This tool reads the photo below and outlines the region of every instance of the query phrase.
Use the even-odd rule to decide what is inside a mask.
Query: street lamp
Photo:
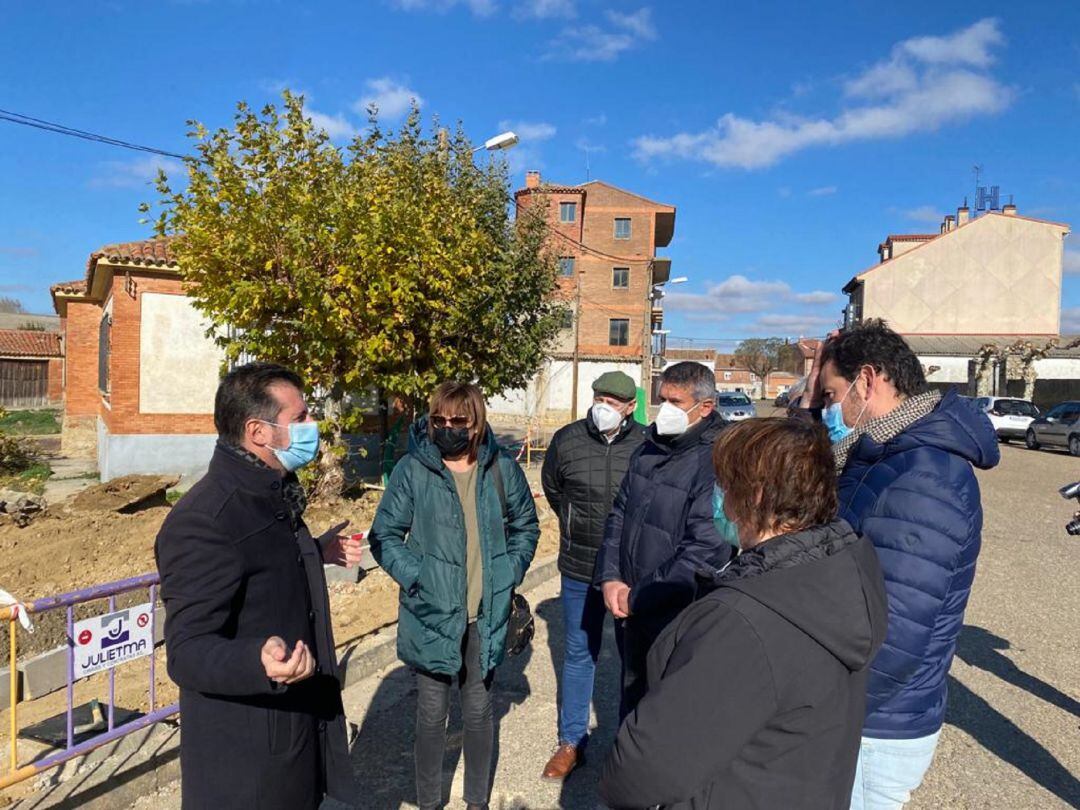
[[[519,143],[519,136],[512,131],[508,131],[499,134],[485,141],[483,145],[472,149],[473,153],[483,150],[492,151],[499,151],[508,149]]]

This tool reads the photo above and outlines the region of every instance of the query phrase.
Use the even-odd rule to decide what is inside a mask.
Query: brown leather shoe
[[[560,744],[554,751],[543,772],[542,780],[552,782],[563,782],[569,775],[583,760],[576,746],[569,744]]]

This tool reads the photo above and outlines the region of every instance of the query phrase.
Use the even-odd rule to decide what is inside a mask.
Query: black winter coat
[[[716,577],[715,589],[685,610],[654,643],[648,662],[649,690],[621,729],[600,781],[600,797],[613,808],[652,807],[735,810],[793,808],[848,810],[862,728],[868,666],[886,634],[887,610],[883,579],[873,545],[841,521],[772,539],[738,557]]]
[[[606,523],[604,540],[595,567],[594,584],[619,580],[631,585],[630,608],[637,625],[650,624],[657,630],[693,599],[696,573],[701,568],[718,569],[730,559],[733,548],[720,537],[714,525],[712,502],[715,475],[711,457],[713,443],[725,424],[715,411],[673,440],[660,438],[651,426],[647,440],[633,456]]]
[[[180,686],[182,802],[185,810],[258,807],[262,810],[316,808],[324,792],[347,804],[355,799],[323,564],[318,544],[301,521],[294,532],[282,494],[282,477],[277,471],[260,468],[218,447],[206,475],[175,506],[158,533],[155,550],[166,613],[165,634],[169,676]],[[318,669],[311,678],[290,686],[276,685],[266,677],[260,653],[269,636],[281,636],[291,650],[301,638],[317,656]]]
[[[542,486],[550,507],[558,517],[560,530],[559,570],[565,576],[584,583],[592,581],[598,551],[603,541],[604,527],[619,487],[628,469],[631,456],[645,439],[645,428],[631,418],[626,420],[610,444],[594,423],[589,414],[586,418],[569,424],[555,433],[546,452],[542,470]]]

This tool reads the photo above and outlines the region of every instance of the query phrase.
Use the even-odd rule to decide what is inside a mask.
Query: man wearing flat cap
[[[558,563],[561,576],[561,599],[565,628],[565,650],[558,709],[558,745],[542,774],[546,781],[563,781],[579,763],[587,739],[596,665],[601,647],[605,609],[602,593],[591,585],[597,553],[603,539],[605,523],[633,454],[645,439],[645,427],[633,419],[637,394],[636,382],[625,373],[615,371],[602,374],[593,384],[594,402],[586,417],[562,428],[555,434],[546,453],[542,473],[542,485],[551,509],[558,515],[561,542]]]

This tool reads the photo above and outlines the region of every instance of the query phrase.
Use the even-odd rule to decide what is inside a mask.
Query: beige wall
[[[141,297],[141,318],[139,380],[139,409],[141,413],[202,414],[212,413],[214,397],[219,380],[223,353],[204,335],[209,322],[193,307],[190,299],[182,295],[144,293]]]
[[[859,277],[864,282],[862,318],[884,317],[895,330],[909,334],[1055,334],[1059,333],[1064,227],[1000,214],[987,214],[894,260],[870,270]]]

